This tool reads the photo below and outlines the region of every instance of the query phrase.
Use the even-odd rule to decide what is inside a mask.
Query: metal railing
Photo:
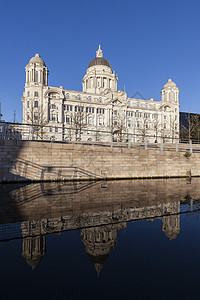
[[[86,145],[95,145],[109,147],[134,148],[155,149],[162,151],[166,150],[180,152],[180,151],[196,152],[200,152],[200,147],[197,141],[182,140],[178,137],[172,136],[164,136],[163,134],[133,133],[115,129],[109,131],[104,128],[97,130],[79,126],[75,128],[69,126],[67,127],[63,125],[61,126],[57,123],[53,125],[42,125],[2,122],[0,120],[0,140],[4,140],[43,141],[71,143],[77,143]]]

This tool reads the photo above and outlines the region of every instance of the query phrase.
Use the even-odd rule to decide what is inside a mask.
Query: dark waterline
[[[190,181],[183,179],[104,182],[43,183],[24,185],[0,185],[1,200],[0,205],[0,235],[1,295],[2,299],[199,299],[200,235],[200,194],[199,189],[200,179],[195,178]]]

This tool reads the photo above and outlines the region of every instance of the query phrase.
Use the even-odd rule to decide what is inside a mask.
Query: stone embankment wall
[[[200,153],[194,153],[188,158],[184,157],[184,152],[177,152],[174,145],[170,151],[162,151],[159,149],[144,149],[140,147],[134,148],[110,146],[92,145],[86,145],[79,143],[75,144],[71,144],[59,142],[22,141],[6,140],[0,140],[0,181],[17,181],[34,180],[38,181],[49,180],[77,180],[112,179],[127,178],[182,177],[187,176],[191,172],[191,176],[200,176]],[[184,146],[186,151],[188,146]]]

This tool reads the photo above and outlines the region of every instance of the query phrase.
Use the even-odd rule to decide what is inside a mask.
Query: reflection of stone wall
[[[159,216],[162,212],[162,204],[172,203],[180,201],[185,201],[189,199],[195,199],[200,198],[199,189],[200,179],[194,178],[190,184],[186,184],[185,179],[155,180],[121,181],[117,181],[82,183],[78,182],[74,183],[59,183],[31,184],[14,190],[9,193],[9,197],[4,197],[5,200],[0,202],[0,222],[13,222],[33,219],[38,220],[63,216],[69,216],[82,215],[90,213],[94,214],[105,211],[115,211],[115,215],[119,209],[121,216],[121,211],[132,208],[133,212],[136,207],[135,214],[144,215],[143,207],[148,206],[152,206],[152,217],[157,212],[154,212],[157,208]],[[78,222],[81,222],[81,216]]]
[[[0,152],[2,152],[2,158],[0,161],[0,181],[20,181],[29,179],[32,180],[63,180],[109,178],[142,178],[178,176],[187,176],[188,170],[194,176],[200,176],[199,164],[200,162],[200,153],[193,153],[189,159],[185,158],[184,154],[188,149],[189,145],[181,145],[183,152],[176,152],[176,148],[174,144],[163,145],[172,151],[163,151],[150,149],[146,150],[135,144],[135,148],[119,147],[112,147],[100,145],[91,145],[60,143],[25,141],[18,141],[2,140],[0,143]],[[193,149],[199,149],[199,145],[193,145]]]

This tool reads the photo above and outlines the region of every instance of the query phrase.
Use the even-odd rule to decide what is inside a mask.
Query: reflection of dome
[[[37,236],[33,237],[27,237],[23,239],[22,251],[22,255],[25,259],[28,265],[34,270],[38,264],[39,264],[43,257],[46,251],[45,244],[45,236]]]
[[[170,87],[176,87],[176,84],[171,80],[173,79],[168,79],[168,81],[164,86],[165,88]]]
[[[115,224],[117,225],[109,224],[111,225],[106,225],[97,227],[93,227],[82,229],[81,234],[81,239],[85,246],[86,253],[89,259],[94,263],[97,274],[99,277],[100,272],[105,261],[106,261],[110,254],[113,248],[117,243],[117,231],[122,229],[123,227],[124,229],[124,224]]]
[[[162,219],[163,223],[162,226],[162,230],[166,236],[169,240],[173,240],[177,238],[177,237],[180,232],[180,215],[172,215],[170,216],[164,216]]]
[[[94,263],[96,272],[97,272],[97,276],[99,277],[100,273],[104,263],[107,259],[108,258],[110,253],[105,255],[102,255],[94,256],[86,252],[89,259]]]
[[[88,68],[93,66],[100,65],[106,66],[111,68],[111,67],[110,63],[104,58],[102,57],[97,57],[95,58],[89,63]]]
[[[45,64],[43,60],[38,53],[36,54],[35,55],[35,56],[30,59],[29,63],[39,63],[45,65]]]
[[[27,263],[32,269],[33,271],[35,269],[37,265],[39,265],[40,262],[42,258],[41,256],[37,256],[39,257],[35,257],[31,259],[32,258],[27,258],[25,257]]]
[[[172,240],[176,239],[180,231],[180,230],[176,231],[166,231],[164,232],[167,238],[168,236],[169,240]]]

